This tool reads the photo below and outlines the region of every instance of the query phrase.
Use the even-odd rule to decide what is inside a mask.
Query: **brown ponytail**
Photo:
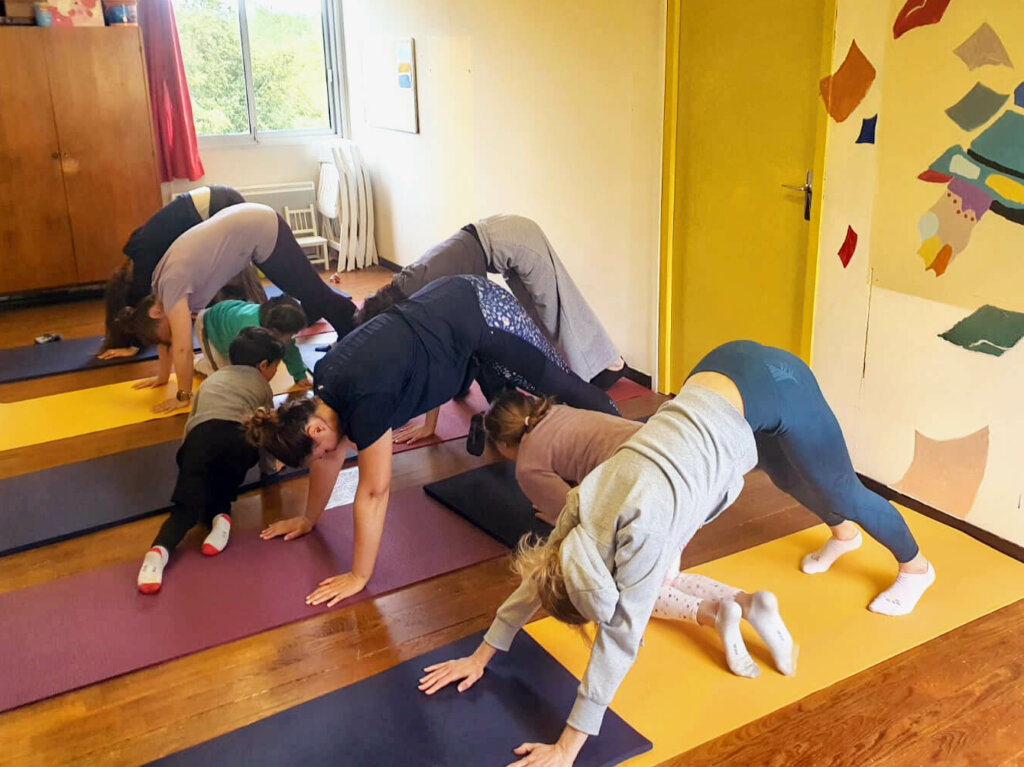
[[[504,444],[513,447],[519,445],[524,436],[535,428],[549,411],[555,401],[552,397],[536,398],[514,389],[508,389],[501,392],[492,403],[484,417],[484,426],[488,437],[492,442]]]
[[[104,293],[105,313],[105,336],[101,352],[113,348],[125,348],[134,346],[138,347],[142,345],[130,328],[125,329],[117,319],[124,309],[128,307],[133,277],[133,262],[126,258],[122,264],[116,269],[106,285]]]
[[[153,346],[162,343],[158,335],[159,321],[150,316],[150,309],[156,304],[156,297],[151,294],[145,298],[135,307],[124,307],[114,316],[113,324],[117,333],[137,339],[137,342],[130,345]]]
[[[306,425],[316,409],[316,399],[287,400],[275,410],[270,408],[260,407],[243,422],[243,428],[250,444],[268,451],[276,458],[289,466],[300,467],[313,452],[313,441],[306,432]]]

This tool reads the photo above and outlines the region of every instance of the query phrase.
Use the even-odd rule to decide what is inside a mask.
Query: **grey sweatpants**
[[[572,279],[539,226],[529,218],[513,215],[497,215],[479,220],[475,225],[486,256],[488,269],[502,274],[511,291],[565,359],[572,371],[585,380],[589,380],[619,359],[619,353]]]

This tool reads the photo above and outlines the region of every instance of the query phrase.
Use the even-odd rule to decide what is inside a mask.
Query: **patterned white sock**
[[[656,618],[681,621],[693,623],[697,623],[697,613],[702,600],[698,598],[678,591],[672,587],[670,579],[666,579],[659,592],[652,616]]]
[[[795,673],[796,655],[792,638],[780,615],[776,595],[767,591],[757,591],[752,596],[751,605],[746,618],[767,646],[779,672],[790,677]]]
[[[815,574],[827,571],[839,557],[860,547],[863,539],[859,529],[853,538],[846,540],[841,540],[833,536],[818,550],[804,556],[801,565],[801,570],[808,574]]]
[[[742,618],[742,610],[739,604],[730,600],[719,603],[715,629],[721,639],[725,650],[727,663],[731,671],[738,676],[749,678],[755,678],[759,676],[760,670],[749,654],[745,646],[740,629],[740,622]]]
[[[145,594],[154,594],[161,590],[163,571],[169,559],[169,553],[164,546],[154,546],[146,554],[139,572],[137,582],[138,590]]]
[[[930,562],[925,573],[912,573],[900,572],[892,586],[879,594],[869,605],[869,609],[874,612],[890,616],[906,615],[912,612],[917,603],[926,590],[934,583],[936,576],[933,566]]]
[[[214,556],[222,552],[228,543],[231,527],[231,520],[229,515],[221,513],[215,516],[212,523],[210,532],[203,542],[201,549],[202,553],[207,556]]]

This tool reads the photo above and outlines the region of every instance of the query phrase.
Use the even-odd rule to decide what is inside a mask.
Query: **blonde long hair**
[[[513,556],[512,569],[525,582],[532,582],[535,587],[542,606],[557,621],[581,628],[590,622],[579,612],[570,599],[561,565],[560,554],[560,544],[553,543],[546,539],[527,534],[521,538]]]

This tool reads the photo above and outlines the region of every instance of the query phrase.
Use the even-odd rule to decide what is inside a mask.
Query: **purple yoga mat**
[[[162,591],[150,597],[137,592],[136,578],[144,549],[140,544],[140,559],[0,595],[0,711],[8,709],[322,613],[325,609],[306,606],[304,599],[321,579],[350,570],[352,544],[351,505],[326,511],[314,532],[296,541],[261,541],[256,531],[237,531],[222,555],[206,559],[196,549],[177,551],[166,569]],[[417,487],[392,494],[376,571],[364,591],[343,603],[347,605],[508,553],[506,548],[428,497]]]

